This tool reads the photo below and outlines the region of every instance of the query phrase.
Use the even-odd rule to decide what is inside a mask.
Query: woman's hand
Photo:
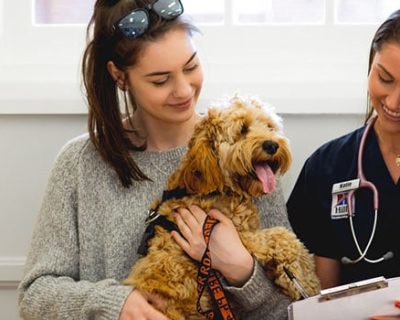
[[[210,238],[209,246],[212,262],[212,267],[220,272],[231,285],[240,286],[244,284],[250,277],[252,273],[254,265],[254,261],[252,256],[243,245],[237,232],[231,220],[218,210],[213,209],[207,214],[211,217],[219,221],[219,222],[214,228]],[[179,208],[175,217],[177,225],[182,235],[174,231],[171,233],[174,239],[191,258],[200,261],[205,251],[206,247],[202,229],[207,215],[202,209],[196,206],[190,206],[187,208]]]
[[[156,309],[162,310],[166,309],[166,302],[156,295],[140,291],[136,289],[134,289],[127,298],[123,307],[120,315],[119,320],[168,320],[168,318]]]

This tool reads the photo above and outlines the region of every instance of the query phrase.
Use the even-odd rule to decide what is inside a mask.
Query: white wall
[[[29,245],[33,225],[37,214],[48,175],[58,151],[65,142],[76,135],[86,131],[86,120],[84,115],[0,115],[0,182],[0,319],[17,320],[15,288],[21,276],[24,259]],[[290,139],[294,157],[292,169],[287,173],[283,180],[286,195],[288,195],[306,157],[320,144],[332,138],[351,130],[362,123],[362,115],[309,115],[283,114],[286,134]]]
[[[49,172],[56,155],[59,149],[65,141],[78,134],[85,131],[85,121],[84,116],[73,116],[69,115],[57,116],[43,115],[39,116],[21,115],[16,116],[8,115],[0,115],[0,249],[0,319],[9,320],[17,319],[15,289],[21,275],[25,256],[27,251],[36,214],[38,210]]]
[[[85,131],[86,123],[79,84],[79,62],[84,44],[84,26],[32,26],[32,1],[0,0],[0,319],[17,319],[15,289],[20,277],[34,222],[52,163],[62,145],[69,139]],[[195,37],[205,70],[206,81],[200,106],[204,106],[224,94],[230,94],[238,90],[243,94],[255,94],[275,105],[278,111],[283,113],[287,136],[291,139],[294,161],[291,171],[284,177],[284,189],[287,197],[306,157],[318,146],[327,140],[349,131],[362,123],[362,113],[365,102],[365,88],[368,47],[376,25],[337,26],[333,24],[333,0],[327,0],[327,17],[325,25],[309,26],[254,26],[238,27],[228,21],[226,26],[201,27],[204,36]]]

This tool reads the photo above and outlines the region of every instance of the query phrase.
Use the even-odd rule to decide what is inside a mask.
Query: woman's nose
[[[388,108],[393,111],[400,111],[400,85],[397,85],[395,89],[389,94],[387,96],[385,100],[385,103]]]
[[[186,98],[190,96],[191,96],[192,91],[192,87],[190,82],[189,79],[184,76],[182,76],[177,79],[176,79],[173,90],[173,96],[177,98]]]

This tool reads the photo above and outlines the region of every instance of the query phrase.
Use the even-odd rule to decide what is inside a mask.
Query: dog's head
[[[177,170],[170,178],[168,187],[177,188],[175,187],[185,188],[188,193],[207,194],[214,191],[225,192],[234,192],[246,196],[256,196],[275,191],[275,174],[282,174],[288,170],[291,162],[291,155],[287,139],[282,136],[281,120],[271,109],[254,99],[246,100],[235,97],[226,108],[210,108],[208,114],[195,128],[194,134],[188,145],[188,151]]]

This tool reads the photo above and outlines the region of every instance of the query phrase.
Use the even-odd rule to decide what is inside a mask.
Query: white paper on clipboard
[[[353,320],[367,319],[375,315],[400,315],[400,310],[394,306],[395,300],[400,300],[400,277],[387,279],[380,277],[342,286],[331,289],[321,291],[322,294],[292,303],[288,308],[289,320],[331,320],[344,319]],[[378,284],[374,288],[372,283]]]

